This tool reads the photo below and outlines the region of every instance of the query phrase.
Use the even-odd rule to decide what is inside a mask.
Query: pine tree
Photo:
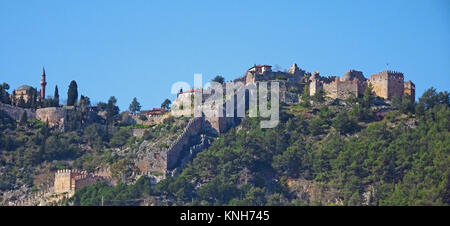
[[[26,103],[23,97],[24,96],[20,96],[19,101],[18,99],[17,105],[18,107],[25,108],[26,107]]]
[[[19,123],[21,125],[25,125],[27,122],[28,121],[27,112],[24,110],[20,118]]]
[[[1,84],[0,85],[0,102],[7,103],[5,104],[10,104],[9,92],[8,94],[7,90],[10,88],[9,84],[5,83]]]
[[[138,102],[136,97],[134,97],[130,105],[129,106],[129,111],[133,113],[133,114],[141,110],[141,106],[139,102]]]
[[[165,110],[166,110],[170,109],[171,101],[168,99],[167,99],[161,104],[161,108]]]
[[[222,84],[223,84],[225,80],[224,77],[223,77],[219,75],[218,75],[211,81],[216,82]]]
[[[77,101],[78,97],[77,84],[74,80],[72,80],[69,86],[68,93],[67,106],[74,106]]]
[[[114,96],[111,96],[108,101],[107,105],[106,106],[106,112],[107,112],[106,116],[106,120],[108,125],[112,124],[114,121],[114,116],[115,116],[120,113],[118,112],[120,111],[118,106],[116,106],[117,100]]]
[[[373,102],[373,98],[374,99],[372,95],[373,88],[371,83],[369,83],[364,91],[363,96],[362,102],[362,106],[365,108],[370,108]]]
[[[59,96],[58,87],[56,84],[54,94],[54,100],[53,98],[54,104],[54,106],[57,107],[59,106]]]

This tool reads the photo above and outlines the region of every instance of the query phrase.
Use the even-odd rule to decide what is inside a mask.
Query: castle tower
[[[299,70],[299,68],[295,62],[290,68],[289,67],[288,73],[293,75],[297,73]]]
[[[411,98],[412,102],[416,101],[415,100],[415,85],[410,79],[408,82],[404,82],[404,94],[409,95]]]
[[[369,81],[372,85],[373,91],[376,95],[385,99],[391,100],[394,96],[398,97],[402,97],[404,90],[404,77],[403,73],[394,71],[384,71],[377,74],[371,75]]]
[[[40,95],[42,100],[45,99],[45,87],[47,83],[46,84],[46,79],[45,68],[43,67],[42,77],[41,80],[40,84],[41,86],[41,90]]]

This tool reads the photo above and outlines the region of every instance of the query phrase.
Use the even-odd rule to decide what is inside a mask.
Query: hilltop
[[[45,98],[45,70],[43,73],[40,92],[30,86],[20,87],[10,95],[3,84],[0,111],[0,173],[1,201],[3,205],[101,205],[180,205],[437,205],[448,204],[450,200],[449,133],[450,104],[448,92],[438,92],[432,88],[427,90],[415,104],[415,85],[411,81],[405,82],[403,73],[388,71],[374,74],[368,80],[359,71],[351,70],[342,77],[321,77],[318,72],[310,73],[300,69],[295,63],[288,71],[272,71],[270,65],[255,65],[234,81],[243,84],[221,102],[213,95],[230,83],[216,77],[219,88],[181,90],[174,101],[167,100],[158,108],[143,111],[135,98],[130,106],[130,111],[119,112],[114,96],[106,102],[91,106],[89,98],[83,95],[79,100],[75,81],[71,82],[73,101],[66,106],[60,106],[56,88],[54,98]],[[263,117],[230,117],[205,115],[193,118],[193,113],[198,107],[191,101],[201,96],[205,103],[212,99],[214,112],[232,104],[238,108],[242,103],[232,102],[244,91],[263,82],[280,85],[279,123],[273,128],[261,128],[261,121],[268,119]],[[247,100],[243,105],[246,113],[252,111]]]

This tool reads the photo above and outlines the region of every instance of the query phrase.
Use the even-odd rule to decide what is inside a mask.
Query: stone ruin
[[[373,93],[377,96],[382,98],[391,100],[394,97],[401,97],[406,94],[410,96],[413,101],[415,98],[415,85],[410,81],[404,83],[404,73],[392,71],[385,71],[371,75],[369,79],[366,79],[361,71],[351,70],[347,72],[340,78],[336,76],[328,77],[321,77],[316,71],[310,78],[310,95],[312,96],[320,90],[324,90],[326,97],[333,99],[346,99],[352,95],[356,97],[361,96],[368,85],[371,84],[373,88]]]

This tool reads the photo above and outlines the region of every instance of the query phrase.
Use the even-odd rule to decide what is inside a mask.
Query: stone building
[[[414,102],[415,98],[415,85],[410,79],[409,81],[404,83],[404,94],[409,95]]]
[[[384,71],[379,73],[371,75],[369,81],[373,88],[373,92],[378,96],[389,100],[393,97],[402,97],[404,93],[405,87],[404,81],[404,77],[403,73],[394,71]],[[411,89],[415,89],[413,83],[409,83],[409,93]]]
[[[85,171],[65,169],[61,170],[58,170],[55,174],[54,189],[54,193],[59,194],[65,194],[69,197],[73,196],[77,190],[90,185],[106,179],[107,178],[103,175],[88,173]]]
[[[58,125],[62,125],[65,123],[65,119],[72,113],[73,109],[74,108],[66,107],[50,107],[46,108],[41,108],[36,110],[36,119],[37,119],[43,122],[47,122],[51,126]]]
[[[310,95],[313,96],[318,90],[322,89],[327,97],[334,99],[345,99],[352,95],[357,96],[361,96],[369,83],[372,85],[374,94],[379,97],[390,99],[395,96],[397,97],[401,97],[405,94],[409,94],[414,101],[415,95],[415,86],[411,81],[407,82],[404,82],[404,76],[402,72],[385,71],[371,75],[370,79],[366,79],[361,71],[351,70],[344,74],[341,78],[335,76],[327,77],[321,77],[318,72],[314,72],[310,79]]]
[[[295,63],[289,68],[288,73],[293,75],[298,73],[301,72],[301,68],[300,70],[296,63]]]
[[[309,85],[309,92],[310,96],[312,96],[321,89],[323,88],[323,84],[324,82],[322,77],[320,77],[319,72],[316,71],[315,70],[310,78]]]
[[[34,88],[28,85],[23,85],[21,86],[12,92],[11,97],[11,102],[13,105],[17,105],[18,104],[20,99],[23,99],[25,103],[29,102],[33,95],[34,90],[33,90]]]
[[[289,83],[299,83],[303,78],[305,74],[305,71],[299,68],[295,62],[289,69],[288,72],[276,71],[272,71],[271,66],[269,65],[256,65],[246,71],[244,77],[239,78],[234,81],[237,82],[242,82],[246,85],[253,83],[257,83],[258,81],[262,81],[281,80],[279,79],[285,80]]]
[[[364,90],[365,87],[364,87],[365,81],[353,80],[344,81],[337,77],[336,76],[335,81],[328,83],[324,83],[323,85],[323,89],[325,93],[326,96],[333,99],[346,99],[353,95],[354,96],[356,97],[362,95]]]
[[[18,88],[12,92],[11,97],[10,96],[12,105],[17,105],[22,98],[26,104],[27,103],[34,98],[35,98],[36,101],[41,101],[45,99],[45,88],[47,84],[46,79],[45,68],[43,68],[43,73],[42,71],[40,86],[41,84],[41,89],[39,93],[41,94],[37,95],[37,90],[34,88],[28,85],[23,85]]]
[[[173,101],[171,109],[171,114],[175,116],[189,115],[193,115],[194,113],[194,99],[195,95],[203,95],[203,90],[201,89],[190,89],[186,91],[181,90],[177,93],[177,98]]]
[[[269,65],[255,65],[248,70],[248,71],[256,74],[264,74],[266,72],[270,72],[272,71],[271,68],[273,66]]]
[[[361,71],[354,70],[350,70],[343,75],[342,78],[334,77],[334,81],[328,82],[323,82],[323,89],[327,97],[334,99],[346,99],[352,95],[356,97],[362,95],[367,85],[366,80]]]

